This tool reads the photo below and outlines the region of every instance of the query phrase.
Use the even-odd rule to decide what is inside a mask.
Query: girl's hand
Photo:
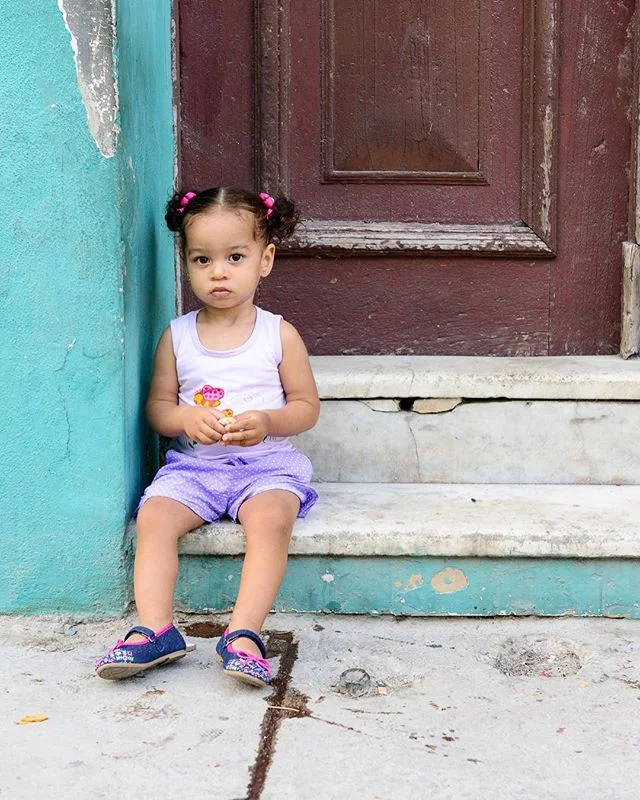
[[[184,433],[187,437],[203,445],[207,445],[218,443],[225,432],[225,428],[219,424],[218,420],[221,414],[213,409],[194,406],[186,406],[181,406],[181,416]]]
[[[221,444],[231,444],[243,446],[251,446],[262,442],[269,433],[270,421],[268,413],[264,411],[247,411],[237,416],[236,421],[232,424],[227,426],[222,437]]]

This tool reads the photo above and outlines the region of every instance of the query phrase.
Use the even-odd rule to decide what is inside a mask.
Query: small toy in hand
[[[223,416],[218,420],[220,424],[224,426],[228,426],[234,424],[236,420],[231,409],[225,409],[223,412]]]

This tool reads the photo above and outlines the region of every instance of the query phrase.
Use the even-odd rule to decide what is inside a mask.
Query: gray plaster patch
[[[578,648],[569,642],[557,641],[550,639],[523,639],[508,639],[504,644],[495,658],[494,665],[499,671],[506,675],[520,677],[526,676],[565,677],[576,674],[583,668],[578,652]]]
[[[112,157],[116,151],[118,128],[115,121],[118,110],[118,88],[114,70],[113,51],[115,35],[114,9],[113,0],[58,0],[58,5],[71,38],[71,45],[74,55],[78,83],[87,115],[90,132],[100,151],[106,157]]]

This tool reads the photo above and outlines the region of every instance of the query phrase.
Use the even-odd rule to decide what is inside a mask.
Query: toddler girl
[[[177,540],[193,528],[229,516],[243,525],[246,547],[238,596],[229,624],[216,649],[226,673],[262,687],[272,679],[264,644],[259,634],[278,591],[286,567],[288,546],[295,518],[305,516],[318,497],[310,485],[312,470],[309,460],[292,446],[287,437],[313,427],[319,415],[319,400],[306,349],[296,329],[276,315],[255,306],[253,300],[259,281],[271,274],[276,244],[292,234],[300,217],[291,201],[232,188],[213,188],[198,192],[176,193],[169,202],[165,219],[170,229],[178,234],[191,286],[202,307],[173,320],[158,342],[146,411],[151,425],[160,435],[173,438],[165,463],[143,495],[137,510],[137,543],[134,573],[135,600],[140,622],[95,665],[101,678],[124,678],[185,656],[188,647],[172,622],[173,595],[178,569]]]

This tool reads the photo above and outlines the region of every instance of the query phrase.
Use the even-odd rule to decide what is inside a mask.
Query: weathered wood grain
[[[390,255],[394,254],[411,255],[465,255],[474,254],[492,256],[540,257],[547,258],[553,254],[547,244],[526,225],[498,225],[430,224],[387,222],[348,222],[341,220],[309,220],[303,224],[293,239],[282,246],[282,253],[303,253],[327,255]]]
[[[623,358],[627,358],[640,353],[640,247],[637,243],[625,242],[623,246],[624,259],[623,276],[621,346],[620,351]]]

